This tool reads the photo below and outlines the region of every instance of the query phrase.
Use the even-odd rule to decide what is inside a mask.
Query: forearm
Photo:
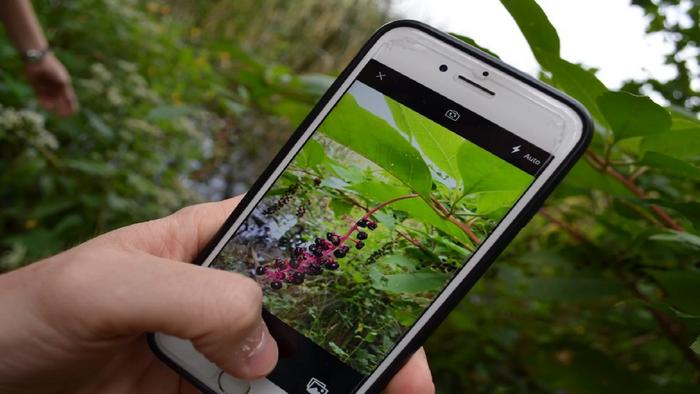
[[[0,19],[5,26],[8,35],[17,50],[21,53],[31,50],[45,49],[48,44],[37,18],[30,0],[0,0]]]

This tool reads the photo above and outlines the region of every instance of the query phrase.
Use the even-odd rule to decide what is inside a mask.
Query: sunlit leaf
[[[396,124],[408,135],[415,139],[424,155],[433,163],[448,175],[457,181],[461,181],[458,164],[457,152],[464,142],[464,138],[410,109],[389,98],[385,99],[391,111]]]
[[[416,192],[425,196],[429,195],[432,184],[432,179],[429,169],[416,149],[384,120],[360,107],[352,96],[346,95],[337,103],[335,108],[324,121],[320,127],[321,131],[339,143],[348,147],[384,169]]]
[[[517,190],[522,191],[532,182],[533,177],[521,170],[508,163],[489,152],[466,140],[460,147],[457,154],[459,170],[461,175],[464,193],[472,193],[488,191]]]

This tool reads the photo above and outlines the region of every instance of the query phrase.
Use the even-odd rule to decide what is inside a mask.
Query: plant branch
[[[539,214],[549,221],[557,226],[569,234],[569,235],[580,243],[585,244],[593,244],[590,240],[574,226],[559,219],[554,217],[549,211],[549,210],[543,207],[539,210]]]
[[[434,203],[433,207],[441,216],[457,226],[464,232],[465,232],[475,245],[480,245],[480,240],[476,234],[472,230],[470,225],[461,221],[460,219],[456,217],[440,203],[441,202],[431,195],[431,201]]]
[[[606,164],[604,159],[594,152],[589,149],[586,154],[592,164],[599,170],[605,172],[624,186],[640,199],[646,198],[646,192],[640,187],[634,183],[634,180],[630,179],[612,167]],[[684,231],[683,227],[673,220],[665,210],[659,206],[651,204],[650,208],[663,223],[664,223],[665,227],[678,231]]]

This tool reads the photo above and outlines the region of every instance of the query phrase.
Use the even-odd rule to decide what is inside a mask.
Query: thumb
[[[278,354],[276,343],[269,333],[261,317],[262,291],[256,282],[241,275],[165,259],[141,252],[109,251],[102,249],[84,254],[77,260],[87,262],[82,264],[71,258],[59,280],[62,304],[71,308],[74,316],[81,320],[96,341],[136,335],[146,332],[159,332],[190,340],[198,351],[229,374],[244,379],[253,379],[265,376],[275,367]],[[66,313],[59,313],[59,318],[65,321]]]

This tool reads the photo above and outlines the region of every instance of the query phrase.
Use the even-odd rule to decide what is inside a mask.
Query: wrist
[[[42,62],[52,51],[48,45],[40,49],[28,49],[19,53],[23,61],[28,64],[34,64]]]

